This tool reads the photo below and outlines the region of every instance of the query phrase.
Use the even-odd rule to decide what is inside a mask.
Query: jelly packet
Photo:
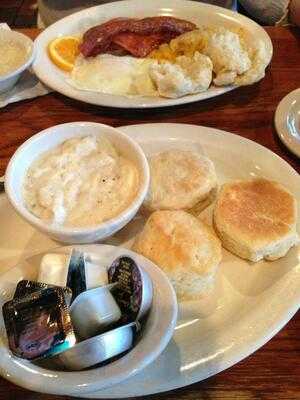
[[[58,289],[61,287],[54,285],[50,285],[46,283],[39,282],[27,280],[22,280],[18,282],[14,295],[13,299],[19,299],[23,298],[23,297],[33,293],[47,288],[54,288]],[[60,289],[62,289],[65,297],[66,303],[68,305],[70,305],[72,296],[72,292],[70,288],[64,287]]]
[[[2,308],[9,346],[13,354],[24,359],[33,360],[52,356],[72,347],[76,341],[70,316],[62,288],[46,288],[29,294],[22,298],[16,298],[5,303]]]
[[[153,291],[151,280],[146,271],[139,267],[133,259],[127,256],[122,256],[117,258],[108,269],[108,281],[111,283],[118,283],[112,291],[112,293],[122,312],[122,319],[127,322],[141,319],[148,311],[152,303]]]

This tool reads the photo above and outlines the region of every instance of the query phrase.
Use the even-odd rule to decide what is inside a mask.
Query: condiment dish
[[[155,360],[163,351],[171,339],[173,334],[177,319],[177,300],[173,287],[164,273],[149,260],[125,248],[106,245],[75,246],[79,250],[97,255],[100,267],[107,267],[118,257],[126,255],[131,258],[148,273],[153,285],[153,302],[146,321],[143,321],[137,341],[127,354],[123,354],[120,358],[104,365],[97,365],[92,369],[81,371],[62,371],[55,366],[49,366],[51,359],[43,360],[43,364],[32,363],[13,356],[8,346],[3,320],[0,315],[0,369],[5,378],[15,383],[31,390],[59,395],[81,396],[116,384],[138,373]],[[0,307],[13,296],[17,282],[23,279],[36,280],[41,260],[45,253],[41,253],[22,261],[15,267],[10,269],[6,274],[1,276],[0,289]],[[86,360],[78,365],[78,353],[74,345],[75,358],[72,365],[68,364],[69,369],[82,368],[102,360],[97,357],[102,354],[101,348],[97,346],[98,356],[92,354],[89,348],[86,352]],[[116,343],[109,349],[110,355],[131,346],[131,341],[129,335],[121,344],[122,348],[116,349]],[[56,254],[70,254],[71,246],[54,249]],[[79,342],[79,350],[91,342],[87,341]],[[73,351],[65,354],[69,363]]]

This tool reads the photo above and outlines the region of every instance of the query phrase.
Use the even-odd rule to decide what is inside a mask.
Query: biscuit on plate
[[[177,294],[178,300],[195,300],[208,293],[213,286],[215,273],[221,260],[221,244],[211,228],[192,215],[184,211],[169,211],[166,210],[153,212],[147,221],[142,231],[137,237],[133,246],[133,250],[143,255],[155,263],[166,273],[173,285]]]
[[[214,225],[217,233],[222,242],[223,246],[231,252],[245,259],[256,262],[262,259],[273,260],[285,256],[289,249],[299,242],[299,237],[296,231],[297,215],[297,206],[296,199],[280,184],[266,179],[259,178],[251,180],[237,181],[232,183],[228,183],[223,185],[218,195],[214,210]]]
[[[144,207],[147,211],[166,210],[178,210],[182,209],[193,212],[199,212],[206,207],[213,201],[216,190],[217,182],[216,174],[213,162],[207,157],[193,151],[169,150],[152,156],[149,161],[151,179],[149,191],[144,202]]]

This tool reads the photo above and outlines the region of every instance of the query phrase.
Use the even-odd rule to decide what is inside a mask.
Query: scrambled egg
[[[173,98],[177,98],[189,94],[197,93],[205,91],[209,88],[212,80],[212,73],[213,65],[210,59],[206,56],[196,51],[192,57],[180,56],[175,59],[175,64],[168,61],[159,64],[158,62],[150,66],[150,75],[157,88],[159,95],[164,97]]]
[[[197,51],[198,52],[209,57],[212,62],[213,66],[214,77],[213,81],[216,86],[235,85],[246,85],[254,83],[264,77],[265,69],[269,61],[269,56],[265,47],[262,42],[255,43],[253,49],[248,46],[245,39],[243,30],[239,29],[227,29],[223,27],[202,27],[202,28],[186,33],[174,39],[168,44],[164,44],[150,54],[150,57],[156,59],[162,64],[169,62],[176,62],[176,58],[183,55],[191,59]]]

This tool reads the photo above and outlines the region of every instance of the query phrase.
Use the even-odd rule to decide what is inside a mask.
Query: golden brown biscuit
[[[182,209],[189,210],[195,208],[201,210],[211,203],[217,183],[216,173],[212,161],[208,158],[196,152],[177,150],[169,150],[150,157],[149,161],[151,180],[149,191],[143,205],[148,211],[163,210],[178,210]]]
[[[223,185],[217,198],[214,213],[214,224],[218,235],[221,240],[224,247],[233,253],[243,258],[253,261],[257,261],[261,259],[273,260],[284,256],[292,246],[299,242],[299,238],[296,231],[297,213],[297,206],[295,198],[282,186],[278,183],[264,179],[258,177],[258,179],[239,181]]]
[[[137,237],[133,246],[133,250],[150,259],[162,269],[167,275],[171,281],[180,300],[187,300],[196,299],[210,289],[213,283],[215,273],[221,260],[221,243],[215,235],[212,229],[195,217],[184,211],[156,211],[149,218],[143,230]]]

